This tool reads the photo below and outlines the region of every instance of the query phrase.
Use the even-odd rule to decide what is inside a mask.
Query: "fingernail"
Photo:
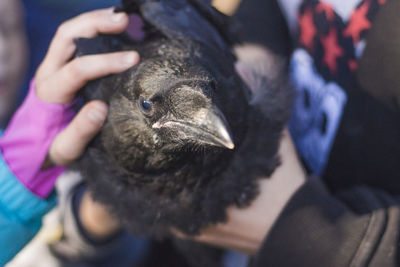
[[[125,13],[112,13],[111,17],[111,21],[115,22],[117,23],[122,21],[126,15]]]
[[[107,110],[103,105],[99,105],[89,110],[88,114],[88,118],[93,122],[100,125],[103,124],[106,118],[107,114]]]
[[[122,60],[123,64],[127,66],[131,66],[135,64],[138,60],[139,55],[135,52],[131,52],[124,54]]]

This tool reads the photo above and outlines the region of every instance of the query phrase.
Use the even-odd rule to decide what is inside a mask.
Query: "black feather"
[[[195,234],[205,227],[226,220],[226,208],[232,204],[242,207],[248,206],[258,193],[257,180],[271,175],[280,162],[277,153],[280,137],[290,112],[291,94],[281,65],[277,66],[279,75],[271,76],[254,72],[257,81],[251,91],[234,70],[235,58],[232,52],[232,38],[223,35],[228,20],[201,0],[157,1],[126,1],[120,11],[139,11],[143,19],[157,29],[157,33],[141,42],[131,40],[125,35],[104,35],[90,40],[84,39],[76,40],[78,57],[86,54],[135,49],[141,54],[141,63],[124,73],[107,77],[90,84],[84,90],[87,99],[101,99],[109,103],[110,107],[108,118],[103,128],[78,165],[93,192],[95,198],[110,207],[110,211],[120,218],[125,225],[135,233],[165,237],[173,227],[187,234]],[[227,131],[216,137],[208,133],[213,131],[217,117],[218,125],[225,125]],[[235,146],[234,150],[229,149],[229,133]],[[145,108],[141,107],[143,100],[147,101]],[[265,60],[276,60],[270,56]]]

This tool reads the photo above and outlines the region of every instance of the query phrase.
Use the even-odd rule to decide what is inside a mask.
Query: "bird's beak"
[[[157,123],[153,125],[153,128],[159,128],[166,127],[173,128],[180,133],[182,139],[189,139],[199,143],[203,143],[233,150],[235,148],[227,121],[221,111],[214,105],[212,108],[208,109],[204,108],[195,113],[191,119],[179,120],[167,120],[161,123]]]
[[[227,122],[223,114],[217,107],[213,106],[213,109],[205,109],[200,110],[195,116],[193,126],[193,130],[199,141],[203,141],[203,142],[218,146],[224,147],[232,150],[235,146],[232,140],[232,136]]]

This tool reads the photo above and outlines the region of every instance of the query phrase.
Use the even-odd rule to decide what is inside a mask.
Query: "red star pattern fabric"
[[[370,29],[372,23],[368,20],[367,15],[368,12],[370,7],[370,1],[365,1],[361,6],[354,10],[350,20],[350,22],[348,26],[344,31],[344,35],[352,37],[355,44],[359,42],[361,33],[362,31]]]
[[[324,48],[325,54],[324,52],[323,63],[327,66],[328,66],[331,74],[336,74],[337,70],[337,61],[339,57],[343,56],[344,52],[338,42],[338,34],[336,29],[335,28],[331,28],[328,35],[321,38],[321,41]]]
[[[319,14],[320,13],[324,12],[328,20],[331,21],[335,18],[335,12],[332,6],[323,2],[321,2],[316,6],[316,10]]]
[[[365,39],[372,24],[372,20],[379,10],[379,6],[385,4],[386,0],[361,0],[351,13],[348,23],[337,12],[336,14],[334,5],[322,0],[303,0],[299,10],[299,29],[298,44],[303,48],[315,59],[314,63],[316,68],[326,81],[334,81],[345,88],[352,78],[351,73],[357,70],[358,65],[357,61],[360,51],[356,52],[358,46],[361,40]]]
[[[314,38],[317,32],[315,26],[314,27],[313,13],[311,9],[309,9],[302,14],[299,19],[299,22],[302,34],[301,33],[300,41],[307,49],[308,51],[312,51],[313,47]]]
[[[352,59],[350,59],[348,63],[349,64],[349,68],[352,72],[353,71],[357,70],[358,64],[358,62],[356,60]]]

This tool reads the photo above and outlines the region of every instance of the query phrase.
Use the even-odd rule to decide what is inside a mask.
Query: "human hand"
[[[297,156],[290,134],[285,130],[281,141],[279,153],[282,163],[269,178],[261,179],[259,183],[260,193],[249,207],[243,208],[232,206],[227,209],[227,222],[214,225],[207,228],[199,235],[195,237],[188,237],[174,231],[177,236],[182,238],[194,240],[216,246],[236,250],[251,255],[255,255],[261,246],[263,241],[275,223],[285,206],[297,190],[304,184],[306,175]]]
[[[63,23],[58,29],[50,45],[47,55],[39,67],[35,77],[38,98],[43,101],[49,103],[67,104],[74,98],[75,94],[87,81],[111,74],[121,72],[131,67],[137,63],[139,59],[138,54],[134,51],[110,53],[98,55],[90,55],[77,58],[70,60],[76,50],[74,40],[78,38],[95,38],[99,33],[108,34],[115,34],[120,33],[127,28],[129,21],[128,16],[124,13],[114,13],[112,8],[85,13]]]
[[[139,59],[137,52],[121,52],[86,56],[69,60],[75,52],[74,40],[79,37],[92,38],[101,33],[116,34],[125,30],[128,25],[129,20],[127,15],[123,13],[114,13],[112,8],[108,9],[95,11],[83,14],[62,24],[57,31],[46,56],[35,75],[36,91],[37,97],[41,100],[48,103],[68,104],[74,98],[75,94],[87,81],[111,74],[121,72],[135,65]],[[50,147],[49,154],[50,161],[56,165],[66,165],[80,157],[88,143],[100,128],[105,118],[107,111],[106,105],[99,101],[93,101],[85,105],[68,127],[56,137]]]
[[[128,26],[128,17],[125,13],[114,14],[113,9],[104,9],[83,14],[64,23],[59,27],[46,56],[36,74],[29,93],[23,104],[14,116],[9,126],[0,140],[0,146],[4,158],[15,175],[27,188],[40,197],[46,197],[52,190],[55,180],[64,169],[59,167],[44,170],[43,165],[46,158],[54,165],[66,165],[80,157],[88,143],[100,128],[105,118],[107,111],[106,105],[99,101],[93,101],[85,105],[74,119],[69,123],[73,117],[73,100],[77,91],[89,81],[107,75],[124,71],[137,63],[139,59],[137,52],[120,52],[85,56],[71,60],[75,50],[74,39],[82,37],[90,38],[102,33],[112,34],[122,32]]]

